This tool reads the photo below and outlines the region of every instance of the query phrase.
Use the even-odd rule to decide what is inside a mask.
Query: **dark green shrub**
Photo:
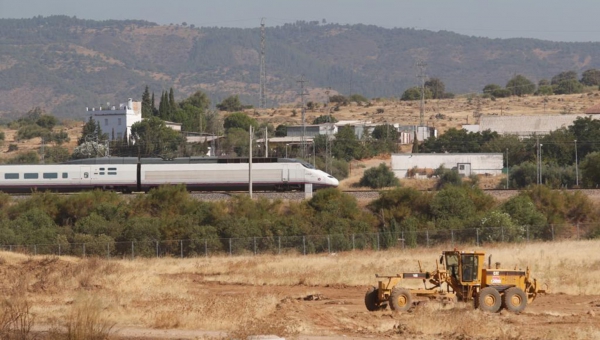
[[[368,187],[375,189],[387,187],[397,186],[400,184],[398,179],[395,175],[385,163],[381,163],[378,167],[367,169],[364,173],[363,177],[359,180],[359,186]]]

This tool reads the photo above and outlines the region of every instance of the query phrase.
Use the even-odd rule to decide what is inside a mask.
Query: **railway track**
[[[235,195],[243,194],[247,194],[247,191],[216,191],[212,192],[192,192],[191,196],[199,200],[209,201],[226,200]],[[267,192],[260,191],[252,193],[254,198],[280,199],[285,200],[300,201],[305,198],[304,192]],[[343,192],[353,196],[362,201],[373,200],[379,198],[379,190],[343,190]],[[499,200],[503,200],[508,199],[518,194],[519,190],[484,189],[485,192]],[[564,189],[568,192],[574,192],[578,191],[583,193],[596,202],[600,202],[600,189]],[[22,199],[30,196],[30,194],[12,194],[11,196],[16,199]],[[131,197],[135,194],[123,194],[123,196]],[[73,193],[63,193],[60,195],[73,195]]]

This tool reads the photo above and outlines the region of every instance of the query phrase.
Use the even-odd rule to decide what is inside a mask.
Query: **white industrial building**
[[[573,125],[574,121],[578,118],[590,117],[593,119],[598,119],[600,115],[582,114],[570,114],[568,115],[550,115],[528,116],[503,116],[487,115],[481,116],[479,125],[463,125],[463,129],[472,132],[482,132],[488,130],[503,135],[516,135],[520,137],[529,137],[535,135],[546,135],[553,131]]]
[[[446,169],[456,169],[461,175],[468,176],[472,174],[477,174],[498,175],[502,173],[503,165],[503,153],[456,153],[452,154],[448,153],[424,153],[422,154],[392,154],[391,159],[391,167],[396,177],[401,178],[409,177],[412,173],[416,177],[424,177],[433,173],[433,171],[443,165]]]
[[[86,108],[86,111],[91,114],[92,119],[99,123],[103,133],[109,134],[108,135],[109,140],[120,140],[127,137],[131,134],[131,126],[135,123],[142,121],[141,102],[134,102],[130,97],[127,103],[121,103],[118,107],[114,106],[109,106],[106,108],[101,107],[97,108]]]

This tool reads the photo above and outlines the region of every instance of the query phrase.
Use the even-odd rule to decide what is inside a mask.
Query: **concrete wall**
[[[393,154],[391,158],[392,170],[397,178],[402,178],[407,177],[408,170],[413,168],[434,170],[438,168],[442,165],[448,169],[458,168],[460,164],[464,165],[463,171],[467,171],[470,166],[470,174],[486,174],[497,175],[502,173],[503,163],[503,153],[484,153],[482,154]],[[469,172],[464,174],[468,176]]]

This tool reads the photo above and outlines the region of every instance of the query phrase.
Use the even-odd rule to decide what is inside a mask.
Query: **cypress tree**
[[[158,111],[155,104],[155,97],[154,92],[152,92],[151,101],[152,113],[154,116],[158,115]]]
[[[146,84],[142,97],[142,116],[143,118],[147,118],[151,116],[152,114],[152,105],[149,90],[149,88]]]
[[[174,97],[174,91],[172,87],[170,88],[169,97],[169,110],[170,116],[171,116],[175,113],[176,109],[176,105]]]
[[[417,137],[417,133],[415,131],[414,135],[412,151],[412,153],[419,153],[419,146]]]

